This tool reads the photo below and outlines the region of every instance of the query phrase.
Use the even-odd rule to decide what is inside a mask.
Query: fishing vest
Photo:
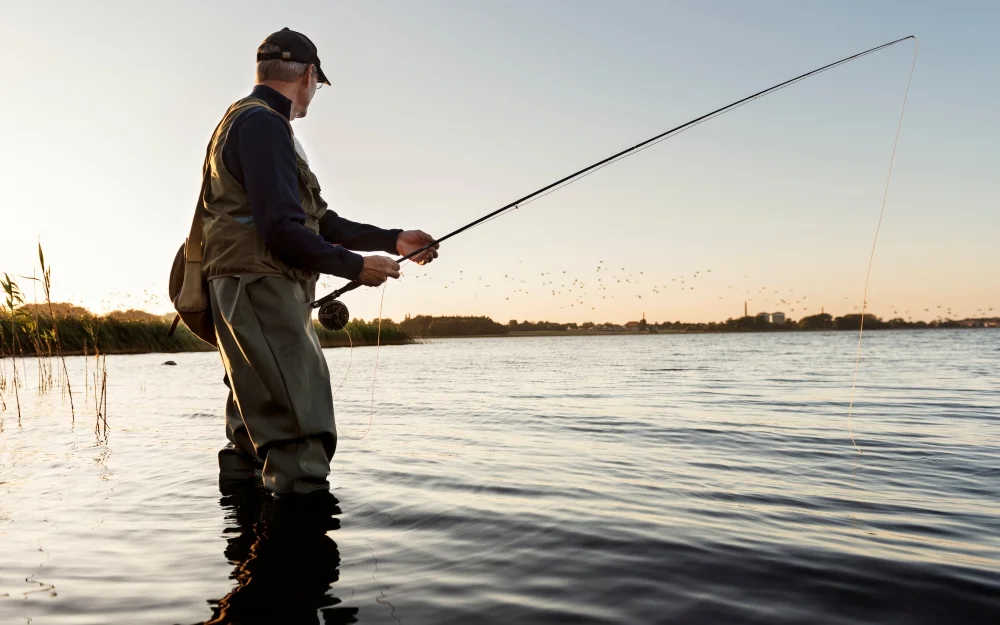
[[[243,185],[229,173],[223,162],[223,149],[232,124],[240,113],[253,107],[262,107],[285,122],[295,146],[300,203],[306,215],[306,227],[315,234],[319,234],[319,220],[326,211],[327,203],[321,198],[319,181],[312,172],[286,118],[272,109],[261,99],[248,97],[234,103],[228,110],[212,138],[209,157],[210,179],[205,192],[204,249],[202,269],[205,279],[248,273],[286,277],[294,281],[305,282],[317,277],[317,273],[291,267],[279,259],[269,250],[255,227],[248,195]]]

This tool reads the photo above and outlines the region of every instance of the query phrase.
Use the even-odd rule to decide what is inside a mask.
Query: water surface
[[[998,623],[1000,612],[1000,332],[989,330],[872,332],[867,334],[852,427],[861,455],[851,446],[846,415],[857,338],[849,333],[555,337],[439,340],[381,349],[371,430],[359,441],[369,422],[374,348],[328,350],[335,385],[352,365],[335,401],[342,435],[332,469],[336,506],[324,515],[282,508],[253,493],[219,493],[215,455],[224,438],[222,366],[216,353],[109,357],[108,433],[95,436],[93,393],[84,398],[84,358],[70,359],[77,418],[71,423],[68,398],[57,391],[38,396],[31,362],[19,420],[8,390],[0,430],[0,623],[260,623]]]

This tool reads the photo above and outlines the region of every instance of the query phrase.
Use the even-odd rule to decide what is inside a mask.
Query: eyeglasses
[[[317,68],[313,65],[312,72],[316,80],[316,89],[318,90],[323,88],[324,84],[319,81],[319,73]]]

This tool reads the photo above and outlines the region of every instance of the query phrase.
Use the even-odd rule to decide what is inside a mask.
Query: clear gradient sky
[[[913,33],[921,42],[869,293],[871,311],[932,320],[951,307],[953,317],[1000,313],[1000,147],[1000,2],[627,2],[623,1],[165,2],[35,0],[0,3],[0,35],[8,52],[0,110],[0,272],[31,273],[39,238],[53,267],[54,296],[100,311],[132,306],[167,313],[166,276],[191,220],[205,144],[226,106],[252,89],[255,48],[266,35],[287,25],[313,38],[333,87],[319,91],[307,117],[294,124],[332,207],[346,217],[387,227],[422,228],[438,236],[583,166],[747,94],[861,50]],[[384,314],[397,319],[409,314],[487,314],[498,320],[618,321],[715,320],[741,314],[747,298],[751,312],[783,310],[794,318],[820,310],[840,314],[858,309],[913,45],[909,41],[791,87],[703,125],[444,244],[439,261],[422,268],[411,265],[386,289]],[[379,290],[363,289],[345,297],[354,315],[372,319],[378,311]]]

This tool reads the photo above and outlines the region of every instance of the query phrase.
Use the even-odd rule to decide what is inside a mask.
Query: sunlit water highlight
[[[217,354],[109,356],[108,439],[94,434],[93,397],[83,398],[84,359],[69,360],[78,412],[73,426],[65,397],[35,394],[30,360],[19,421],[9,391],[0,434],[0,622],[41,624],[251,622],[300,623],[997,623],[1000,617],[1000,331],[879,331],[866,334],[853,428],[864,455],[857,455],[848,438],[846,416],[856,337],[849,333],[630,336],[444,340],[381,349],[372,432],[359,442],[342,438],[332,467],[339,526],[289,532],[267,516],[269,501],[219,495],[215,454],[225,440],[221,415],[226,391]],[[338,425],[355,437],[367,427],[373,348],[360,348],[337,402]],[[351,354],[345,349],[327,351],[336,386]]]

